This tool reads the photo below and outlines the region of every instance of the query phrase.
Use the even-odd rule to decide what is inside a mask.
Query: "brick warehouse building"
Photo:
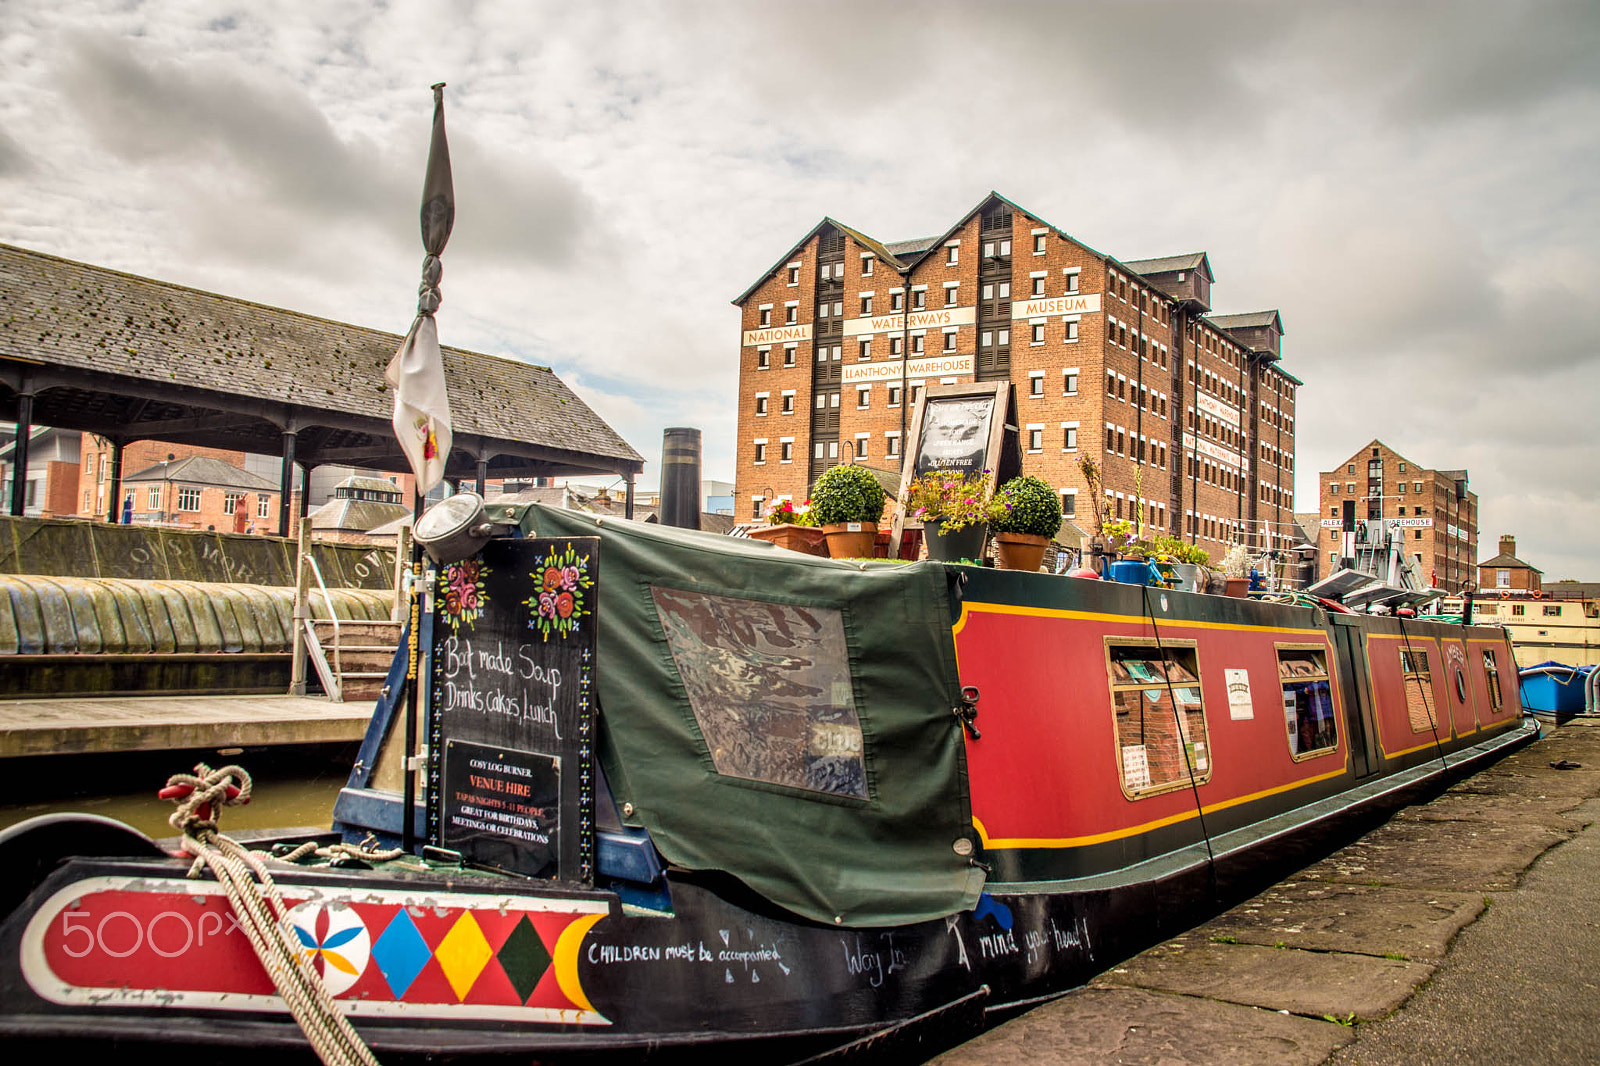
[[[1104,505],[1113,518],[1143,513],[1148,525],[1178,533],[1219,557],[1232,541],[1285,548],[1293,542],[1293,476],[1296,379],[1278,366],[1282,324],[1276,310],[1240,315],[1210,315],[1211,268],[1206,253],[1118,262],[993,192],[944,234],[921,240],[885,244],[826,218],[735,301],[742,317],[736,487],[737,515],[752,518],[769,497],[804,498],[817,475],[843,459],[898,470],[912,402],[923,384],[1009,379],[1014,386],[1025,469],[1059,488],[1067,514],[1092,531],[1095,518],[1077,462],[1085,454],[1103,461]]]
[[[1355,519],[1399,519],[1406,542],[1406,554],[1420,565],[1422,578],[1456,593],[1477,578],[1478,499],[1469,489],[1466,470],[1434,470],[1421,467],[1374,439],[1332,470],[1319,473],[1319,499],[1322,526],[1318,543],[1318,577],[1327,577],[1340,555],[1344,505],[1352,504]]]

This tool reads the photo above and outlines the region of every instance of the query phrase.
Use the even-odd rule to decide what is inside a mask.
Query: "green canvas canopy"
[[[803,917],[838,926],[901,925],[973,908],[983,887],[983,870],[968,859],[975,847],[960,722],[953,711],[960,703],[946,570],[938,564],[849,563],[806,556],[756,541],[599,517],[534,505],[491,506],[490,515],[540,537],[597,536],[601,539],[597,679],[602,763],[624,822],[646,828],[666,861],[680,868],[729,873],[769,901]]]

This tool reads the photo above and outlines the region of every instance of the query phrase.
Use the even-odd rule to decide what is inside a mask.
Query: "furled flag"
[[[421,206],[421,233],[426,253],[423,264],[417,315],[402,344],[384,374],[394,393],[393,429],[417,479],[416,492],[424,495],[443,479],[452,443],[451,416],[434,314],[440,304],[439,282],[443,274],[440,256],[450,236],[454,218],[453,188],[443,109],[443,82],[433,86],[434,106],[432,133]]]

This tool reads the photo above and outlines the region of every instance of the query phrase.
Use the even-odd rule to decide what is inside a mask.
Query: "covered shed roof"
[[[296,432],[295,459],[305,464],[339,463],[388,469],[407,468],[391,429],[392,401],[382,372],[403,339],[395,334],[242,300],[0,244],[0,418],[17,417],[23,392],[33,397],[31,422],[126,439],[159,439],[270,454],[282,452],[284,432]],[[455,434],[446,476],[473,476],[480,458],[488,461],[488,476],[556,476],[586,473],[638,473],[641,456],[546,367],[446,346],[443,353]]]

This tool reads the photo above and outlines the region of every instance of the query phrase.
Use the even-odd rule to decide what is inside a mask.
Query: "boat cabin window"
[[[1437,730],[1437,717],[1433,707],[1432,690],[1428,651],[1424,649],[1403,648],[1399,651],[1406,695],[1409,722],[1414,732],[1431,732]]]
[[[1496,712],[1501,709],[1503,697],[1500,685],[1497,657],[1494,649],[1483,649],[1483,665],[1488,687],[1491,710]]]
[[[862,729],[855,702],[842,614],[838,608],[803,606],[656,587],[651,592],[669,649],[715,771],[730,777],[863,800],[869,799]]]
[[[1308,648],[1279,648],[1277,653],[1288,743],[1292,755],[1296,760],[1331,751],[1337,747],[1337,723],[1333,704],[1325,650]]]
[[[1194,645],[1107,642],[1107,660],[1117,740],[1117,755],[1123,792],[1132,799],[1180,788],[1208,781],[1212,768]]]

